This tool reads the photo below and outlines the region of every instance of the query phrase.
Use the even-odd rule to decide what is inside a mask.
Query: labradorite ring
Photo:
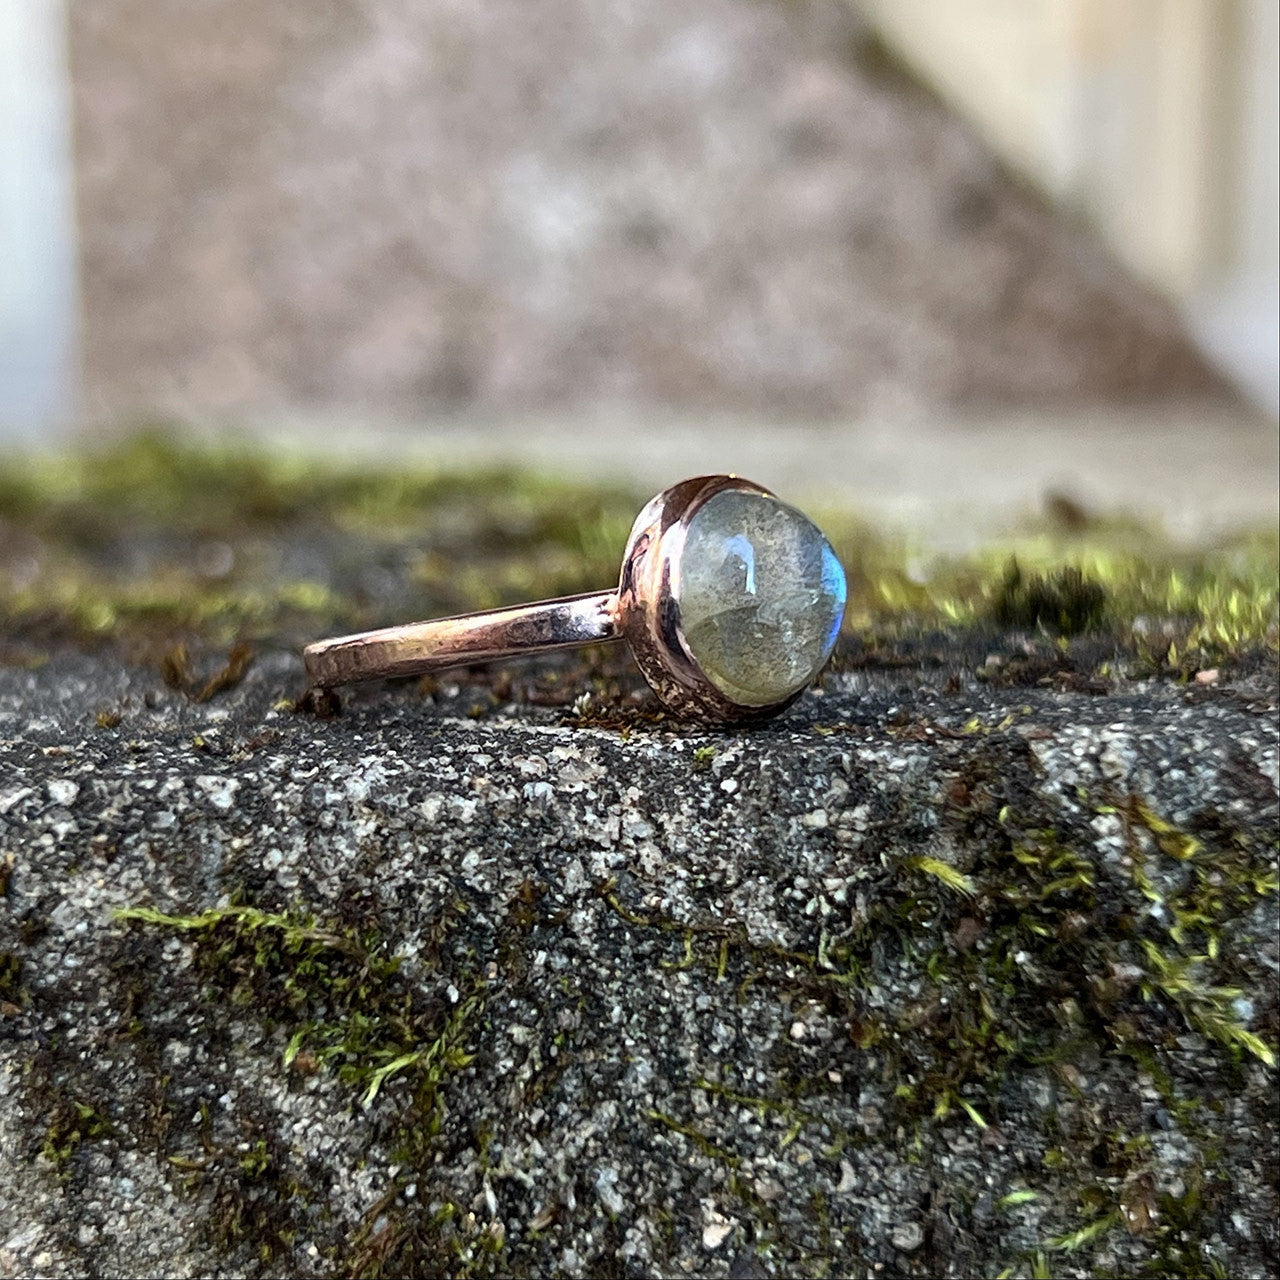
[[[410,624],[320,641],[304,649],[305,668],[313,687],[326,688],[366,679],[412,675],[551,649],[626,640],[638,667],[661,701],[676,714],[718,723],[755,721],[777,714],[797,699],[827,662],[839,632],[846,599],[845,574],[827,538],[806,516],[754,483],[730,474],[689,479],[654,497],[638,515],[625,549],[618,589]]]

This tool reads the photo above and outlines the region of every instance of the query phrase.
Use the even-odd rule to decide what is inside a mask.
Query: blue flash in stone
[[[733,535],[726,539],[726,564],[730,563],[731,559],[735,557],[739,560],[745,569],[745,591],[749,594],[755,594],[755,554],[751,544],[743,535]]]
[[[826,656],[829,657],[838,637],[847,600],[847,582],[843,568],[830,545],[824,537],[823,541],[821,583],[823,593],[838,604],[837,610],[833,613],[830,627],[824,645]]]

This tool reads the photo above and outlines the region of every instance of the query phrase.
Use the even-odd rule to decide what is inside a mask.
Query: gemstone
[[[771,496],[726,489],[707,500],[690,519],[680,563],[676,593],[686,647],[710,682],[729,699],[744,706],[765,706],[785,700],[808,684],[827,662],[838,635],[846,599],[845,574],[828,540],[804,514]]]

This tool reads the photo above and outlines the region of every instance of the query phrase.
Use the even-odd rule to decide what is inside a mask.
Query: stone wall
[[[148,409],[207,415],[354,408],[385,416],[467,411],[504,414],[622,404],[804,416],[1054,402],[1084,405],[1203,392],[1216,386],[1166,307],[1130,283],[1109,257],[1004,174],[969,132],[889,68],[850,10],[839,3],[582,3],[417,4],[407,0],[209,0],[79,0],[71,9],[88,407],[94,417]]]
[[[304,698],[299,644],[322,634],[602,585],[614,571],[636,498],[516,474],[360,473],[144,440],[114,452],[0,471],[0,1120],[0,1276],[940,1276],[1265,1276],[1276,1254],[1277,812],[1276,562],[1273,537],[1192,550],[1069,506],[1006,554],[926,567],[851,520],[828,524],[849,575],[851,603],[832,668],[783,716],[750,731],[680,722],[655,704],[621,646],[377,684],[327,702]]]

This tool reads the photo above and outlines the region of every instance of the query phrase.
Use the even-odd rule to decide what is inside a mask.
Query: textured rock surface
[[[529,475],[357,471],[146,437],[107,452],[0,467],[0,1275],[307,1275],[1265,1275],[1276,1254],[1277,832],[1275,533],[1190,550],[1067,505],[1039,530],[968,560],[925,565],[847,514],[823,519],[849,571],[850,612],[825,686],[752,734],[697,732],[663,717],[620,647],[363,691],[297,712],[304,638],[596,587],[611,578],[642,495],[579,488]]]
[[[971,656],[943,647],[891,666],[864,659],[774,724],[746,735],[698,733],[635,719],[622,734],[584,708],[537,708],[509,683],[367,690],[329,721],[288,710],[300,673],[291,653],[264,651],[239,687],[195,705],[149,668],[61,649],[36,669],[0,669],[0,1275],[393,1274],[721,1275],[978,1274],[1268,1274],[1278,1248],[1273,1073],[1240,1036],[1276,1043],[1276,686],[1268,663],[1226,687],[1121,683],[1105,694],[975,680]],[[1027,660],[1022,638],[996,639],[991,671]],[[187,917],[186,927],[112,914],[141,905]]]

